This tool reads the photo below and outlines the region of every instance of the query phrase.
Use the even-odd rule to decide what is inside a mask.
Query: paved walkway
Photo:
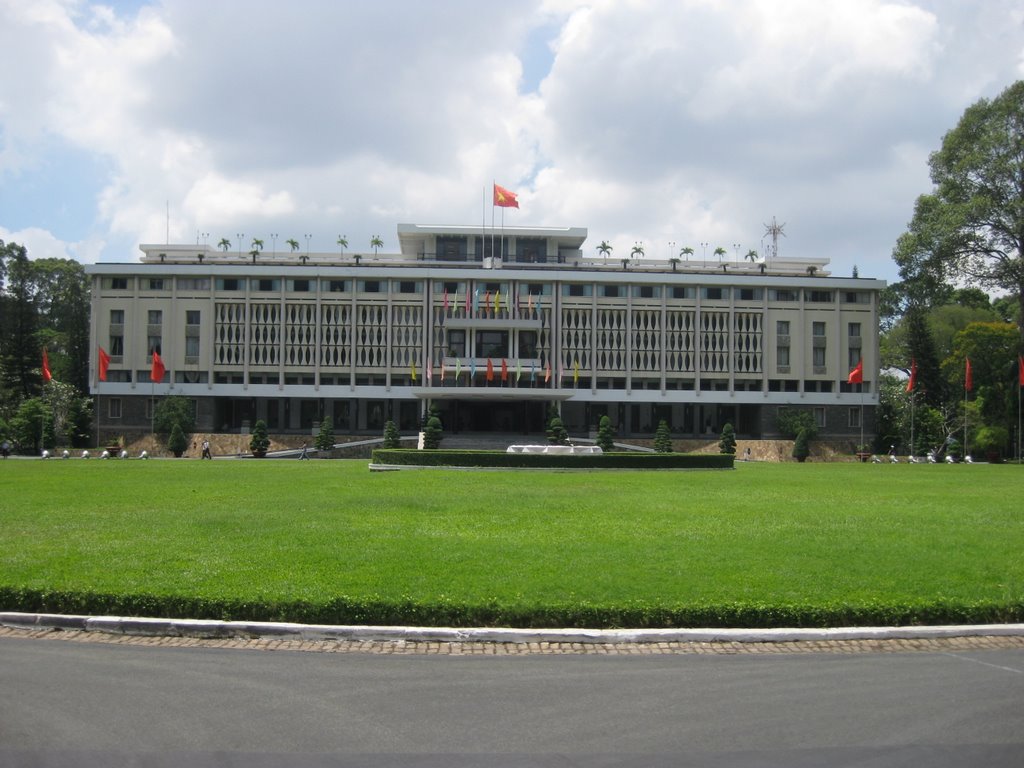
[[[445,655],[512,656],[540,654],[639,655],[675,655],[686,654],[727,655],[828,653],[841,654],[930,652],[1024,648],[1024,624],[963,627],[854,628],[838,630],[687,630],[603,632],[579,630],[434,630],[427,628],[337,627],[313,627],[302,625],[186,621],[105,617],[74,617],[6,613],[0,615],[0,637],[160,647],[206,648],[327,653],[364,653],[386,655]]]

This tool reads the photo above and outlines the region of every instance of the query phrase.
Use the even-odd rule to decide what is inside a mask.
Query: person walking
[[[204,439],[202,443],[202,450],[201,459],[208,459],[212,460],[212,455],[210,449],[210,445],[208,440]]]

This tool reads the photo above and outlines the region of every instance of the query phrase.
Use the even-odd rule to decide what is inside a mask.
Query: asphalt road
[[[1021,766],[1024,759],[1024,649],[938,653],[749,655],[745,656],[521,656],[497,657],[403,656],[129,646],[0,638],[0,766],[356,766],[710,766]]]

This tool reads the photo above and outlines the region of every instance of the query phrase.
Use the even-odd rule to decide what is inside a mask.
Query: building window
[[[592,286],[587,284],[568,284],[564,286],[564,295],[572,297],[584,297],[592,295]]]
[[[833,292],[826,290],[809,290],[805,292],[806,301],[814,303],[831,303],[833,300]]]
[[[477,357],[503,358],[509,356],[509,331],[478,331],[477,336]]]
[[[671,297],[674,299],[694,299],[696,295],[695,288],[691,286],[672,286],[671,293]]]
[[[147,315],[148,319],[147,321],[149,325],[162,325],[162,310],[149,310]]]
[[[209,290],[209,278],[186,278],[182,277],[177,279],[177,287],[179,291],[205,291]]]
[[[196,326],[200,325],[201,321],[201,312],[198,310],[186,310],[186,324],[189,325]]]
[[[107,398],[108,408],[108,418],[113,419],[118,419],[122,418],[122,402],[120,398]]]
[[[200,353],[200,339],[198,335],[187,335],[185,338],[185,356],[188,358],[198,357]]]
[[[381,292],[381,283],[377,280],[366,280],[361,282],[361,291],[365,293],[377,293]]]
[[[861,425],[861,417],[860,408],[852,407],[848,409],[848,427],[853,428],[859,428]]]
[[[787,345],[785,346],[779,345],[776,352],[777,365],[783,368],[788,368],[790,365],[790,347]]]
[[[261,292],[271,292],[279,290],[279,281],[276,279],[269,279],[261,278],[252,280],[252,289]]]
[[[602,295],[607,298],[617,298],[623,295],[621,286],[606,284],[602,286],[601,285]]]
[[[111,277],[104,279],[104,287],[114,290],[128,290],[128,277]]]
[[[420,293],[419,283],[415,281],[399,281],[398,288],[398,292],[404,294],[413,294]]]
[[[289,281],[289,290],[293,292],[309,292],[311,289],[311,281],[307,279],[296,279]]]
[[[448,332],[448,356],[459,358],[464,357],[466,353],[466,331],[459,329],[450,329]]]
[[[797,291],[792,289],[770,289],[769,294],[769,298],[771,301],[782,302],[796,302],[800,299]]]
[[[777,336],[781,336],[788,337],[790,334],[790,321],[782,321],[780,320],[776,322],[776,330]]]
[[[520,330],[518,336],[518,358],[537,358],[537,331]]]
[[[146,281],[148,290],[164,290],[164,282],[163,278],[151,278]]]
[[[818,428],[823,430],[826,426],[826,409],[823,407],[816,407],[813,409],[814,413],[815,423]]]
[[[763,290],[760,288],[737,288],[734,295],[735,299],[745,301],[760,301],[763,297]]]
[[[109,353],[111,357],[121,357],[124,353],[123,336],[120,334],[115,334],[111,333],[109,337]]]
[[[347,292],[347,285],[345,280],[327,280],[325,283],[326,290],[331,293]]]
[[[240,280],[236,278],[217,278],[215,285],[218,291],[237,291],[242,290],[242,285]]]
[[[652,299],[660,298],[661,294],[660,286],[644,285],[634,287],[634,296],[639,298]]]
[[[722,287],[704,287],[702,290],[702,298],[713,301],[719,301],[723,299],[724,291]]]

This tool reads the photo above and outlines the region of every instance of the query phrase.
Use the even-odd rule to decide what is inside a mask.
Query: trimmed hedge
[[[0,587],[0,609],[7,611],[77,615],[110,615],[161,618],[213,619],[227,621],[267,621],[338,625],[402,625],[415,626],[626,629],[659,628],[819,628],[823,627],[988,624],[1024,622],[1024,603],[1019,601],[962,603],[939,600],[935,602],[849,605],[770,604],[737,602],[719,605],[662,605],[630,602],[620,605],[599,605],[587,603],[528,605],[472,604],[449,601],[416,602],[411,599],[392,601],[377,597],[357,598],[339,597],[321,603],[223,600],[169,595],[121,595],[65,591],[46,591]]]
[[[377,449],[372,452],[372,463],[376,465],[396,466],[482,468],[565,469],[734,469],[734,456],[717,454],[606,453],[600,454],[575,454],[508,453],[497,451],[386,449]]]

